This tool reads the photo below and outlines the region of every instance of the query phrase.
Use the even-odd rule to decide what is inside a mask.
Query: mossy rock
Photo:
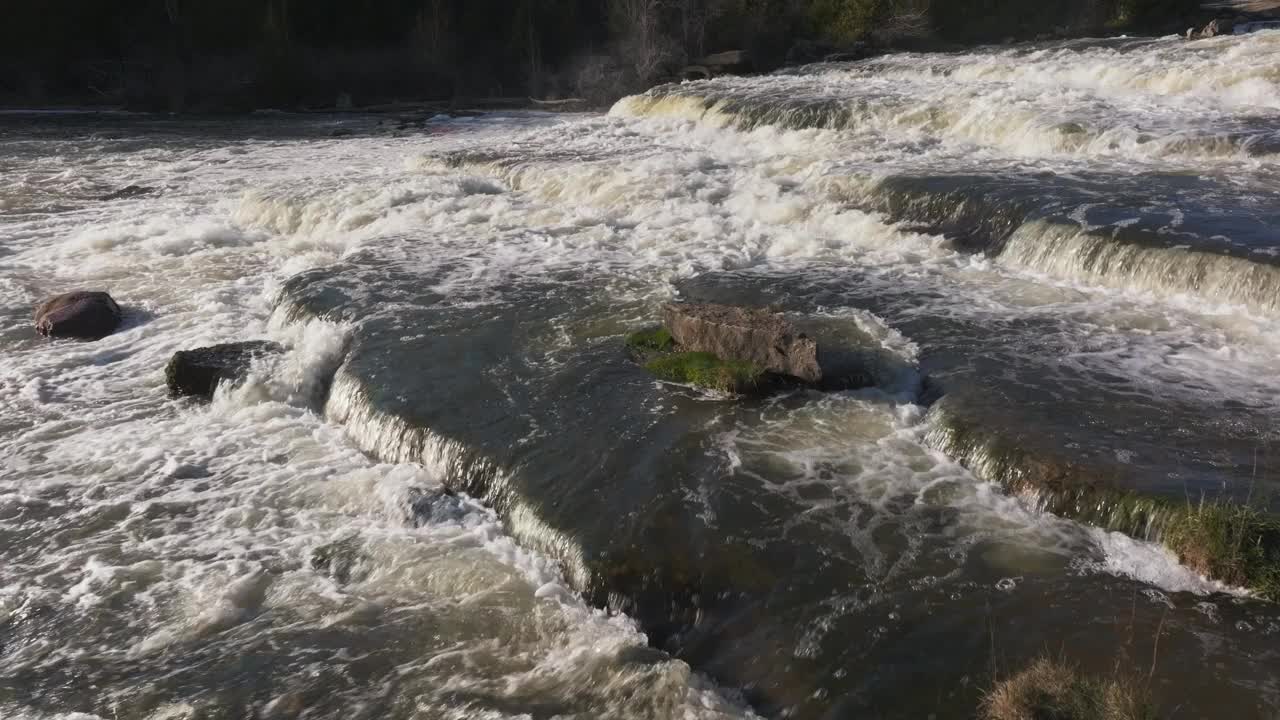
[[[671,382],[685,384],[717,392],[742,394],[761,392],[769,386],[766,373],[760,368],[748,362],[726,361],[711,353],[681,351],[668,330],[663,327],[654,327],[631,334],[626,341],[627,349],[635,361],[658,378]]]
[[[1128,490],[1120,485],[1123,479],[1109,475],[1106,467],[1080,465],[1069,460],[1029,450],[1014,440],[953,414],[942,403],[933,409],[934,427],[928,436],[929,444],[956,459],[980,478],[1002,485],[1008,492],[1033,494],[1041,510],[1082,523],[1163,544],[1177,555],[1180,563],[1209,578],[1253,591],[1258,597],[1280,603],[1280,517],[1252,505],[1222,500],[1196,503]]]
[[[662,327],[658,327],[637,332],[629,335],[626,342],[629,349],[640,352],[672,352],[675,348],[675,343],[669,331]]]
[[[677,352],[658,356],[646,361],[643,367],[656,376],[667,381],[691,385],[701,388],[726,393],[744,393],[757,392],[766,386],[764,371],[751,363],[723,360],[711,353],[699,352]]]

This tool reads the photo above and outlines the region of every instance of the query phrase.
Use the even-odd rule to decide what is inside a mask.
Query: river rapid
[[[0,718],[87,720],[210,718],[972,718],[983,690],[1043,653],[1067,658],[1089,672],[1141,674],[1167,718],[1274,718],[1280,715],[1280,609],[1244,591],[1198,575],[1144,532],[1121,534],[1064,515],[1037,493],[1010,493],[984,471],[994,460],[955,439],[956,427],[976,427],[1037,457],[1063,459],[1127,491],[1192,503],[1229,498],[1280,511],[1275,445],[1280,392],[1280,30],[1206,40],[1112,39],[881,58],[654,88],[601,114],[442,116],[406,132],[375,116],[262,114],[233,120],[62,113],[0,115]],[[657,382],[627,358],[622,341],[673,299],[773,305],[825,339],[869,348],[875,387],[740,401]],[[175,350],[264,337],[287,348],[206,404],[167,397],[162,369]],[[122,330],[98,342],[47,341],[34,335],[30,311],[42,297],[77,288],[109,290],[127,311]]]

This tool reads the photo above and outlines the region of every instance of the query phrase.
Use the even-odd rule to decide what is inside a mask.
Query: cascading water
[[[1075,282],[1098,284],[1169,296],[1191,295],[1274,315],[1280,295],[1280,258],[1275,254],[1271,204],[1280,182],[1280,121],[1274,112],[1280,92],[1280,35],[1261,33],[1194,46],[1167,41],[1133,40],[1089,42],[944,56],[898,55],[861,63],[812,66],[759,79],[734,79],[660,87],[620,102],[612,112],[621,117],[676,117],[714,128],[834,131],[841,158],[809,170],[827,175],[833,198],[961,238],[960,245],[1011,265]]]
[[[1141,671],[1162,707],[1196,715],[1269,719],[1280,705],[1275,679],[1280,612],[1240,587],[1261,579],[1187,554],[1189,508],[1247,502],[1261,528],[1278,510],[1271,452],[1278,417],[1280,128],[1280,32],[1203,41],[1121,39],[885,58],[656,88],[601,115],[503,114],[431,121],[420,134],[394,134],[371,117],[277,116],[198,122],[128,116],[0,116],[0,341],[0,716],[17,718],[378,717],[509,718],[972,717],[989,667],[1012,668],[1051,648],[1092,672]],[[856,349],[875,387],[736,401],[658,382],[627,358],[622,341],[672,299],[773,306],[829,344]],[[288,349],[204,406],[165,397],[161,368],[176,349],[262,337]],[[123,330],[96,343],[43,342],[29,329],[31,304],[70,287],[108,288],[129,311]],[[148,192],[103,201],[125,184]]]

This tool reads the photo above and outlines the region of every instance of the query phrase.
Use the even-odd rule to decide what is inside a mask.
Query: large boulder
[[[663,308],[663,324],[676,344],[684,351],[710,353],[725,360],[750,363],[766,371],[816,384],[822,382],[823,374],[818,362],[816,341],[799,332],[782,316],[764,309],[708,304],[690,304],[672,303]]]
[[[56,296],[42,303],[36,308],[34,321],[37,332],[46,337],[69,337],[95,340],[107,336],[116,330],[122,319],[120,307],[108,293],[97,291],[75,291]]]
[[[254,360],[281,353],[283,349],[278,344],[268,341],[245,341],[176,352],[165,369],[167,384],[171,395],[211,398],[219,384],[240,379],[248,372]]]

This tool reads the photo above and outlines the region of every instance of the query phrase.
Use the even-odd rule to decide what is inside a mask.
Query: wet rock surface
[[[98,197],[99,201],[111,201],[137,197],[154,194],[158,192],[156,188],[136,185],[131,184],[117,190],[105,194]]]
[[[210,399],[220,384],[239,380],[247,373],[256,359],[280,354],[284,350],[280,345],[269,341],[248,341],[224,344],[176,352],[165,368],[166,381],[170,394],[176,397],[192,396]]]
[[[980,478],[1029,499],[1037,509],[1090,525],[1167,545],[1188,568],[1231,585],[1248,587],[1265,597],[1280,597],[1280,502],[1273,480],[1257,474],[1258,452],[1268,446],[1271,430],[1266,408],[1230,403],[1210,414],[1192,399],[1153,394],[1126,386],[1104,365],[1092,364],[1114,352],[1097,348],[1085,359],[1071,359],[1070,337],[1060,322],[1047,318],[1023,318],[1008,326],[977,327],[936,318],[922,318],[884,286],[879,293],[855,301],[894,321],[922,344],[921,371],[927,373],[929,387],[917,397],[929,403],[926,442],[955,459]],[[686,296],[700,300],[768,303],[802,314],[808,307],[833,302],[847,288],[834,278],[752,278],[749,273],[698,277],[681,287]],[[1029,330],[1041,338],[1058,338],[1038,347],[1024,342]]]
[[[711,353],[722,359],[748,362],[766,371],[816,384],[822,382],[823,374],[818,362],[818,347],[817,342],[798,331],[783,317],[766,309],[724,305],[671,303],[662,308],[662,322],[682,351]]]
[[[327,575],[337,582],[343,584],[350,582],[358,573],[360,564],[368,560],[362,551],[359,536],[353,535],[315,548],[311,553],[310,566],[314,571]]]
[[[887,706],[903,718],[937,713],[935,700],[914,692],[921,672],[955,695],[957,708],[974,706],[977,691],[963,666],[927,649],[945,646],[966,657],[981,656],[990,645],[989,618],[1037,631],[1004,635],[999,642],[1013,654],[1035,654],[1045,633],[1079,633],[1079,606],[1099,616],[1133,616],[1133,582],[1113,575],[1071,573],[1063,556],[1027,550],[1025,558],[985,531],[975,546],[957,551],[956,537],[981,520],[968,505],[947,499],[970,492],[972,477],[923,453],[912,460],[930,477],[926,490],[894,485],[902,466],[883,460],[883,444],[903,441],[840,419],[858,407],[904,413],[921,397],[921,375],[910,361],[872,365],[878,386],[851,393],[798,392],[725,404],[660,386],[617,347],[622,326],[607,336],[592,334],[603,314],[649,317],[659,308],[608,304],[631,289],[617,281],[607,287],[571,272],[507,283],[477,308],[474,297],[435,291],[468,271],[437,260],[427,267],[368,251],[289,280],[282,293],[282,314],[299,322],[314,318],[353,324],[353,339],[324,411],[370,453],[385,461],[430,463],[448,489],[478,499],[499,512],[515,540],[560,562],[568,583],[594,605],[626,611],[647,634],[652,645],[739,689],[763,715],[809,718],[868,716]],[[825,336],[866,332],[848,318],[815,312],[818,306],[878,300],[885,315],[894,307],[893,289],[841,271],[841,280],[824,291],[814,278],[723,273],[680,284],[680,295],[696,302],[782,307]],[[1174,657],[1193,657],[1201,624],[1192,612],[1161,639]],[[1138,604],[1137,632],[1155,631],[1165,605]],[[971,336],[971,327],[954,327],[941,344]],[[850,344],[872,358],[878,349]],[[1083,534],[1064,542],[1088,543]]]
[[[117,329],[122,319],[122,313],[118,304],[108,293],[99,291],[75,291],[56,296],[40,304],[35,311],[35,326],[38,333],[46,337],[96,340],[111,334]]]

